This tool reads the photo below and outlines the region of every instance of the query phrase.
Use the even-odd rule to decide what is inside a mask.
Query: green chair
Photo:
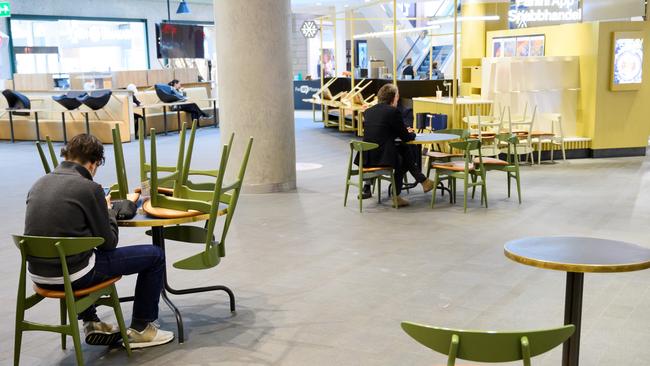
[[[52,168],[48,161],[40,141],[36,141],[36,147],[44,169],[46,174],[50,173],[52,170],[58,166],[58,162],[54,148],[51,140],[49,136],[46,136],[46,141],[48,148],[50,157],[52,161]]]
[[[140,163],[140,182],[149,182],[149,174],[151,170],[151,164],[147,163],[146,155],[144,122],[140,119],[138,132]],[[177,162],[176,166],[158,166],[157,171],[175,173],[182,165],[185,152],[185,139],[187,124],[183,122],[179,135],[179,149],[177,157]],[[175,182],[176,178],[173,174],[163,177],[158,177],[159,188],[161,192],[168,194],[172,194],[174,181]],[[155,129],[150,129],[154,132],[155,132]]]
[[[454,158],[463,158],[465,154],[453,153],[452,148],[444,149],[440,148],[440,144],[436,144],[435,150],[432,143],[432,147],[422,154],[425,156],[425,164],[427,168],[426,176],[429,177],[432,169],[431,166],[433,163],[440,162],[450,162]],[[462,129],[446,129],[437,131],[435,133],[458,135],[460,140],[466,140],[469,135],[469,131]]]
[[[462,179],[464,183],[464,212],[467,212],[467,205],[468,189],[471,187],[481,186],[481,204],[485,203],[485,207],[488,208],[485,171],[483,164],[483,158],[481,154],[481,140],[465,140],[467,141],[453,142],[449,144],[451,148],[459,150],[463,152],[464,161],[456,161],[445,163],[435,163],[431,165],[435,171],[434,186],[438,186],[439,182],[444,179],[449,179],[452,195],[452,202],[456,201],[456,180]],[[477,163],[474,164],[471,153],[476,150],[478,153]],[[434,208],[436,195],[436,190],[433,190],[431,204],[431,208]]]
[[[192,243],[200,243],[205,245],[203,251],[173,263],[174,268],[189,270],[200,270],[212,268],[220,263],[220,258],[225,256],[225,243],[227,234],[234,215],[241,190],[253,142],[253,138],[251,136],[244,154],[237,179],[233,183],[223,186],[223,177],[230,151],[230,147],[224,146],[221,163],[222,170],[217,179],[212,197],[208,196],[206,191],[195,191],[183,185],[180,196],[191,199],[212,199],[212,208],[209,219],[204,228],[195,226],[181,225],[164,228],[164,235],[165,239],[181,242]],[[226,216],[220,240],[214,241],[214,230],[220,207],[225,207]]]
[[[535,330],[519,332],[471,331],[433,327],[407,322],[402,322],[401,327],[407,334],[421,344],[437,352],[448,356],[447,366],[454,366],[457,359],[476,362],[499,363],[522,361],[524,366],[531,366],[531,358],[547,352],[562,344],[573,334],[575,329],[574,325],[567,325],[559,328],[544,330]]]
[[[391,183],[391,190],[394,207],[397,208],[397,203],[394,198],[397,197],[393,169],[394,168],[386,166],[380,167],[365,167],[363,160],[363,152],[372,150],[378,148],[379,144],[359,141],[350,141],[350,154],[347,172],[344,202],[344,207],[347,207],[347,200],[350,186],[356,186],[358,190],[359,211],[362,212],[363,203],[362,192],[364,180],[371,180],[377,183],[378,193],[378,202],[381,203],[381,181],[385,180]],[[353,169],[353,162],[355,153],[358,153],[358,169]]]
[[[93,304],[105,305],[113,307],[127,353],[131,356],[131,351],[121,310],[120,303],[115,284],[121,277],[116,277],[91,287],[73,291],[66,261],[66,257],[88,251],[102,244],[105,239],[93,237],[73,238],[65,238],[22,236],[14,235],[12,239],[21,252],[21,265],[17,297],[15,331],[14,365],[19,366],[22,335],[26,331],[45,331],[61,333],[61,341],[62,349],[66,349],[66,335],[72,336],[78,365],[84,365],[81,345],[77,315]],[[27,257],[55,259],[59,260],[61,264],[64,282],[64,291],[47,290],[34,285],[35,294],[26,298],[26,283]],[[33,307],[47,297],[59,299],[60,305],[60,325],[41,324],[25,320],[25,311]],[[69,325],[66,319],[70,319]]]
[[[520,205],[522,201],[521,195],[520,174],[520,158],[517,152],[517,146],[519,143],[519,139],[517,136],[506,133],[495,136],[501,146],[507,144],[507,156],[507,160],[503,160],[496,158],[483,158],[483,164],[486,171],[499,171],[506,172],[507,178],[508,197],[511,197],[511,180],[515,178],[519,203]],[[477,158],[474,158],[474,164],[478,163]],[[474,197],[475,186],[472,193],[472,197]]]

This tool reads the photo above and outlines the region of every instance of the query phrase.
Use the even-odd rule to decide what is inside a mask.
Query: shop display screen
[[[616,40],[614,46],[614,84],[634,84],[642,82],[643,45],[643,39],[629,39],[625,38]]]
[[[611,67],[610,89],[614,91],[637,90],[641,87],[643,80],[644,42],[644,32],[633,31],[631,32],[613,32]]]
[[[156,31],[158,42],[158,58],[204,58],[204,33],[203,26],[165,23],[157,25]]]

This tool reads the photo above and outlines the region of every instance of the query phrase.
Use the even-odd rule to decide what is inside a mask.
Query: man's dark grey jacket
[[[28,193],[24,231],[25,235],[57,237],[104,237],[104,242],[99,248],[103,250],[112,250],[118,245],[118,228],[115,213],[107,205],[102,187],[93,181],[92,176],[86,168],[73,162],[64,161],[52,172],[38,179]],[[58,277],[62,276],[60,261],[56,259],[28,258],[30,274],[44,277]],[[93,255],[93,250],[67,257],[67,265],[71,275],[89,266],[89,260]]]

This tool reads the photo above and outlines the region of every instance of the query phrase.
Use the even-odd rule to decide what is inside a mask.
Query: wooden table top
[[[428,144],[455,140],[460,138],[460,136],[452,134],[436,133],[419,133],[414,140],[407,142],[407,144],[417,145],[420,144]]]
[[[138,211],[135,217],[129,220],[118,220],[118,226],[123,227],[152,227],[176,225],[181,224],[204,221],[208,220],[210,215],[208,214],[204,214],[195,216],[170,219],[151,217],[145,213],[141,213],[140,206],[139,204]],[[219,212],[218,215],[221,216],[227,214],[227,205],[220,204]]]
[[[450,105],[453,104],[453,98],[449,97],[435,98],[437,97],[417,97],[412,99],[415,101],[426,102],[430,103]],[[472,98],[459,97],[455,100],[457,105],[464,105],[487,104],[491,104],[494,102],[491,100],[478,99]]]
[[[584,237],[530,237],[511,241],[505,244],[504,249],[505,256],[516,262],[541,268],[571,272],[596,272],[603,273],[635,271],[650,268],[650,249],[634,244],[613,240]]]

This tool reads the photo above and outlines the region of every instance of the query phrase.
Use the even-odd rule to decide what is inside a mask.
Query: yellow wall
[[[646,54],[643,70],[645,81],[640,91],[614,92],[609,91],[611,61],[612,33],[616,31],[644,31],[646,35],[646,49],[650,41],[650,22],[594,22],[511,30],[487,32],[486,39],[486,55],[492,55],[492,38],[506,36],[544,34],[546,38],[545,51],[547,56],[579,56],[581,85],[580,98],[577,114],[577,134],[592,138],[592,149],[639,147],[646,146],[650,130],[650,57]]]
[[[596,92],[596,115],[593,148],[598,149],[629,147],[646,147],[650,133],[650,58],[648,50],[650,43],[650,22],[601,22],[599,26]],[[613,31],[643,31],[645,35],[645,52],[643,73],[644,81],[639,91],[610,91],[612,39]]]

